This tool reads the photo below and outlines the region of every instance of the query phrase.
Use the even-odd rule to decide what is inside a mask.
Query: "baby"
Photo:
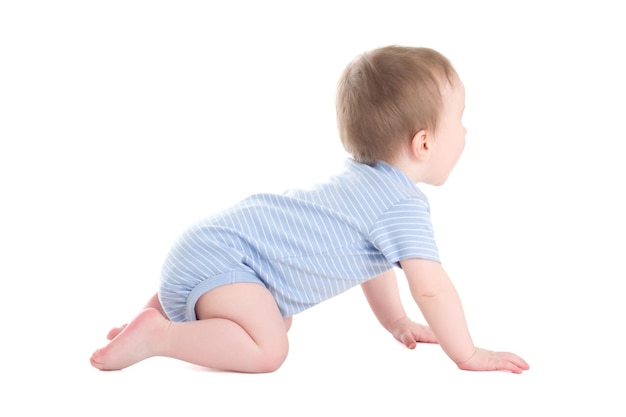
[[[139,315],[126,325],[110,330],[108,345],[92,353],[91,364],[100,370],[118,370],[154,356],[164,356],[215,369],[252,373],[273,372],[281,366],[288,354],[288,332],[294,315],[360,284],[377,319],[395,338],[412,350],[420,342],[437,343],[460,370],[522,372],[530,366],[514,353],[489,351],[475,346],[470,336],[459,296],[441,264],[433,232],[428,200],[415,184],[443,185],[463,151],[466,131],[462,123],[465,95],[463,84],[448,59],[433,49],[397,46],[387,46],[363,53],[348,65],[339,80],[336,105],[340,139],[352,157],[346,161],[344,170],[323,183],[306,190],[294,190],[281,194],[256,194],[225,210],[194,224],[174,244],[163,266],[160,287]],[[412,296],[429,326],[416,323],[407,317],[401,301],[393,267],[403,268]]]

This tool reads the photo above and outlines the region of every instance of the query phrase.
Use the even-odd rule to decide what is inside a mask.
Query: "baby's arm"
[[[371,308],[380,323],[386,329],[399,341],[411,349],[415,348],[416,344],[420,342],[431,343],[436,343],[437,341],[432,331],[426,326],[414,322],[409,319],[402,304],[395,274],[393,269],[392,269],[362,284],[361,286]]]
[[[484,370],[498,370],[519,373],[529,368],[527,363],[515,354],[504,352],[493,352],[475,347],[470,335],[460,299],[454,286],[442,266],[436,262],[420,259],[411,259],[400,262],[408,281],[411,293],[445,353],[462,369],[479,371]]]

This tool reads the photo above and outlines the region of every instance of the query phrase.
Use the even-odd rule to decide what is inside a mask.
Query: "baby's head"
[[[339,132],[344,148],[359,162],[372,165],[380,159],[391,163],[403,145],[408,144],[416,133],[422,130],[435,133],[444,107],[443,90],[447,83],[453,85],[460,82],[457,74],[449,60],[437,51],[427,48],[395,46],[387,46],[364,53],[351,62],[344,71],[338,83],[336,107]]]

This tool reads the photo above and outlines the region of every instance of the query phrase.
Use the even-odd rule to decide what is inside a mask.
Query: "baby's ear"
[[[427,130],[422,129],[415,134],[412,139],[411,144],[411,148],[412,156],[418,160],[423,161],[427,160],[430,156],[431,140],[430,135]]]

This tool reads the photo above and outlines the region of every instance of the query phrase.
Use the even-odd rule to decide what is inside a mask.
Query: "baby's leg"
[[[157,310],[162,315],[166,318],[167,318],[167,316],[163,309],[163,308],[156,292],[148,301],[144,308],[153,308]]]
[[[211,349],[218,353],[213,357],[204,357],[197,360],[186,359],[187,361],[212,368],[244,372],[271,372],[279,368],[287,357],[288,349],[287,328],[273,296],[263,285],[252,283],[239,283],[219,287],[203,295],[196,304],[196,315],[205,326],[218,332],[218,340],[207,332],[200,337],[206,336],[204,341],[200,341],[195,333],[192,337],[199,345],[211,345]],[[182,343],[183,348],[187,347],[188,343]]]
[[[284,321],[285,327],[287,332],[289,331],[292,325],[293,316],[292,318],[291,316],[284,319]]]
[[[245,372],[270,372],[278,369],[286,357],[288,350],[288,343],[285,323],[272,296],[264,286],[253,283],[240,283],[221,286],[201,296],[196,305],[197,321],[180,323],[167,321],[156,309],[149,308],[144,310],[105,347],[95,352],[90,360],[94,366],[102,370],[121,369],[153,356],[166,356],[202,366],[216,369]]]

